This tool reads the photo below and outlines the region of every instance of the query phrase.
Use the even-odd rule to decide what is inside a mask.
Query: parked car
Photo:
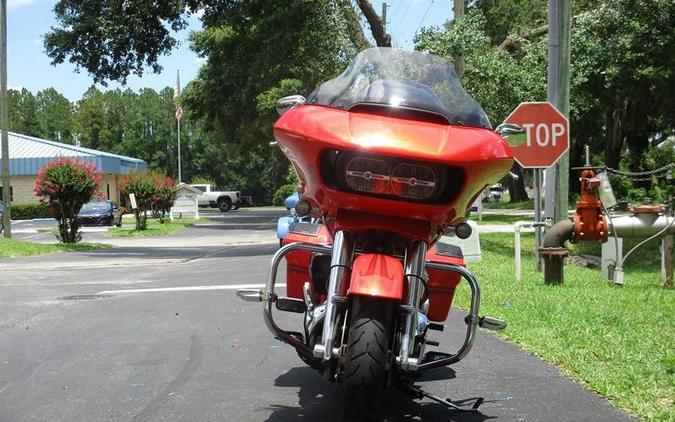
[[[503,201],[504,191],[500,185],[496,184],[489,187],[486,195],[485,196],[486,200],[490,203],[500,203]]]
[[[203,193],[198,196],[198,205],[203,206],[218,207],[220,211],[225,212],[229,211],[230,209],[237,210],[241,203],[241,196],[240,191],[218,191],[214,185],[208,184],[192,184],[191,186],[201,191]]]
[[[77,218],[81,226],[110,226],[114,225],[120,228],[121,224],[121,214],[117,205],[112,200],[104,200],[100,201],[92,201],[83,205]]]

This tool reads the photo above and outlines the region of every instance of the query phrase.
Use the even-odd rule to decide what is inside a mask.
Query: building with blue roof
[[[16,204],[31,203],[36,203],[38,199],[33,192],[35,180],[40,169],[52,161],[65,157],[93,164],[104,177],[101,188],[104,196],[119,203],[120,197],[118,187],[122,177],[132,171],[141,171],[147,169],[147,163],[140,159],[118,155],[101,151],[9,132],[9,168],[12,202]],[[2,170],[0,165],[0,175],[2,175]]]

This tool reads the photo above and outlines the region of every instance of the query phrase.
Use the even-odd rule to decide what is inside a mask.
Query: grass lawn
[[[183,229],[186,227],[192,226],[199,222],[204,222],[209,220],[201,216],[199,220],[188,218],[171,220],[167,219],[164,223],[160,223],[157,219],[147,218],[147,230],[137,231],[135,228],[135,217],[124,216],[122,222],[122,227],[110,227],[106,233],[106,236],[119,237],[146,236],[153,236],[166,235]]]
[[[24,241],[12,239],[0,238],[0,257],[14,257],[40,255],[71,251],[88,251],[90,250],[112,248],[112,245],[95,243],[63,244],[43,244]]]
[[[505,202],[497,203],[485,203],[485,209],[523,209],[534,210],[534,200],[523,201],[507,202],[505,197]]]
[[[475,221],[479,224],[506,224],[508,225],[513,224],[518,221],[534,221],[534,216],[512,215],[488,214],[482,213],[482,219],[480,222],[477,213],[472,213],[469,219]]]
[[[498,334],[560,368],[568,376],[609,399],[616,406],[622,408],[644,420],[653,421],[675,421],[675,290],[661,288],[658,249],[658,241],[648,245],[648,250],[630,258],[626,265],[625,285],[617,288],[601,277],[600,270],[565,265],[565,283],[561,286],[545,286],[542,274],[534,271],[533,234],[523,234],[523,281],[514,281],[513,234],[481,234],[483,262],[468,266],[477,275],[482,287],[482,301],[481,314],[503,318],[509,322],[508,328]],[[470,294],[465,282],[458,290],[456,304],[464,309],[468,308]],[[599,250],[598,246],[589,242],[574,248],[575,252],[587,253]]]

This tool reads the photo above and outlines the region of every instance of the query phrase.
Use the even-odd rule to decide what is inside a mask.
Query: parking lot
[[[223,214],[212,214],[207,222],[162,238],[109,238],[99,231],[85,232],[85,241],[115,243],[114,249],[36,257],[0,259],[0,421],[313,421],[336,420],[340,393],[302,363],[291,348],[276,341],[264,326],[260,305],[236,300],[234,292],[239,287],[263,284],[270,256],[276,251],[275,222],[283,212],[244,210]],[[563,377],[555,368],[490,334],[481,333],[471,354],[459,364],[424,375],[419,384],[439,396],[460,400],[481,396],[486,398],[480,413],[452,413],[436,404],[416,401],[394,390],[386,395],[380,412],[381,420],[514,421],[612,421],[633,419],[610,407],[606,401]],[[462,313],[455,312],[445,332],[436,334],[443,347],[455,347],[462,336]],[[51,233],[21,233],[33,241],[50,241]],[[291,329],[297,329],[298,316],[280,318]]]

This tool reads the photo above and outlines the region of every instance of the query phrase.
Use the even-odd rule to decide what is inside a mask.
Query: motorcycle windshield
[[[491,128],[489,119],[479,104],[463,89],[453,68],[445,61],[437,56],[417,51],[404,51],[400,49],[379,47],[365,50],[358,54],[343,73],[337,77],[324,83],[309,96],[307,103],[348,110],[368,108],[373,109],[382,108],[392,114],[396,109],[417,111],[439,116],[450,124],[487,128]]]

